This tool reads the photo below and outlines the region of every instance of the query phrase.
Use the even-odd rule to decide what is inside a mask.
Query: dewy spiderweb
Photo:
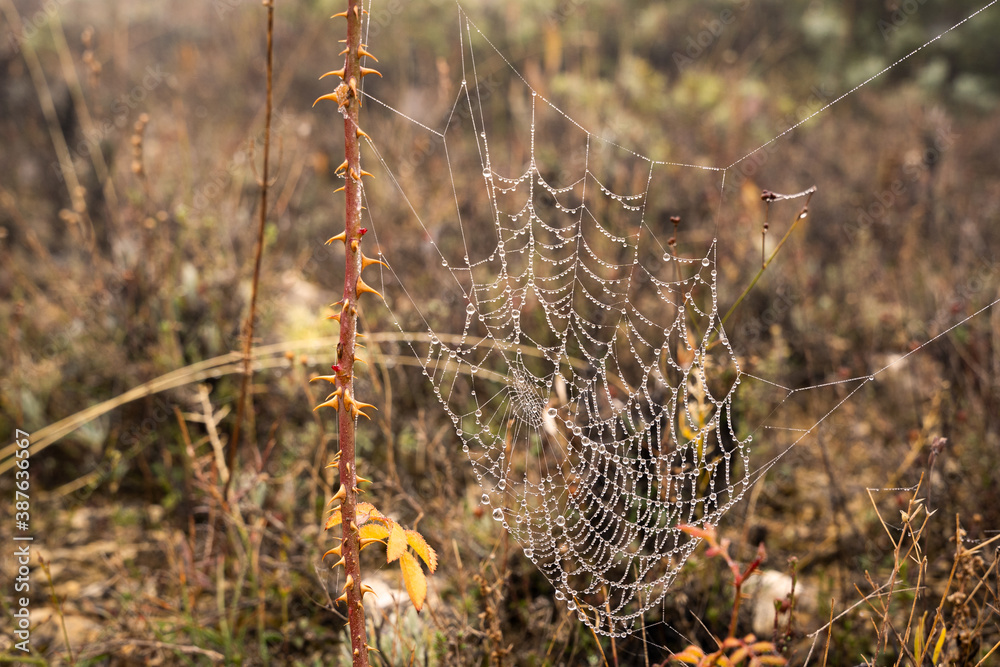
[[[410,336],[410,344],[461,442],[482,489],[482,502],[517,541],[583,623],[602,634],[625,635],[643,624],[643,614],[659,604],[697,542],[678,527],[718,522],[752,485],[749,434],[739,435],[734,425],[733,400],[745,376],[721,321],[717,290],[717,243],[712,232],[696,237],[702,252],[683,252],[673,238],[662,241],[671,231],[671,179],[680,170],[700,170],[717,200],[705,207],[689,202],[683,208],[713,218],[729,167],[698,167],[650,160],[591,134],[520,80],[531,121],[526,151],[497,157],[482,98],[489,93],[472,47],[476,27],[463,13],[463,82],[442,133],[414,121],[444,151],[452,179],[481,171],[484,202],[467,202],[453,192],[457,229],[440,227],[419,211],[395,172],[371,145],[417,219],[433,259],[446,269],[447,280],[434,286],[445,313],[420,308],[405,286],[392,288],[392,269],[382,279],[396,325],[409,316],[422,323],[427,335]],[[556,122],[581,149],[574,153],[535,144],[539,128]],[[455,137],[476,143],[471,156],[460,155]]]
[[[518,542],[583,622],[602,633],[627,634],[646,610],[659,603],[697,542],[678,529],[678,525],[716,523],[748,487],[750,436],[740,440],[732,427],[732,399],[741,375],[718,313],[714,243],[708,243],[702,256],[685,256],[652,236],[647,226],[649,184],[669,176],[669,167],[645,160],[645,183],[637,194],[617,194],[601,181],[594,165],[609,148],[587,133],[579,172],[556,185],[543,175],[535,153],[536,116],[557,110],[532,91],[530,148],[523,172],[502,172],[491,155],[488,134],[474,112],[469,114],[476,135],[492,230],[488,236],[477,218],[475,235],[460,242],[461,256],[437,242],[439,253],[461,295],[456,300],[464,316],[453,334],[427,329],[427,342],[412,344],[437,396],[450,417],[483,491],[482,501]],[[462,95],[473,112],[482,92],[463,85]]]
[[[642,253],[642,234],[621,235],[590,215],[585,190],[596,189],[626,211],[641,215],[642,197],[614,197],[588,174],[579,185],[579,193],[549,185],[532,164],[523,174],[506,178],[488,168],[484,174],[495,209],[496,245],[485,259],[471,259],[453,271],[467,278],[465,317],[460,336],[445,339],[432,333],[421,363],[462,440],[494,518],[502,522],[581,619],[596,628],[628,632],[637,616],[659,601],[696,543],[676,528],[680,523],[716,522],[747,488],[748,443],[735,437],[730,421],[732,395],[741,375],[719,320],[712,252],[703,258],[651,257]],[[708,375],[728,378],[720,388],[709,387]],[[547,197],[555,202],[544,214],[538,201]]]

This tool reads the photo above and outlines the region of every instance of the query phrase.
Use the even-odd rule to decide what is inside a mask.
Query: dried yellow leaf
[[[390,530],[387,545],[387,562],[392,562],[400,558],[406,551],[407,540],[406,537],[406,532],[399,524],[392,522],[390,526]]]
[[[433,548],[431,548],[421,534],[414,530],[406,530],[406,534],[407,542],[413,550],[424,562],[427,566],[429,571],[432,573],[436,571],[437,563],[437,555]]]
[[[405,586],[412,603],[417,611],[421,611],[423,605],[426,598],[427,588],[426,578],[418,561],[409,552],[404,550],[401,555],[400,560],[400,565],[404,580]]]
[[[359,537],[362,539],[384,539],[388,537],[390,533],[388,528],[383,525],[376,523],[369,523],[360,527],[359,532]]]
[[[334,527],[341,524],[342,518],[340,507],[334,509],[331,515],[325,525],[325,529],[329,530]]]

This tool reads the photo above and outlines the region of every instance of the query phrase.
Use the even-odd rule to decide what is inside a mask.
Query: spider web
[[[368,144],[411,214],[422,241],[407,260],[437,267],[423,284],[401,284],[398,259],[382,254],[381,288],[392,315],[451,422],[482,490],[481,503],[514,538],[580,620],[598,633],[625,637],[644,623],[644,615],[659,604],[698,542],[680,527],[716,524],[775,463],[878,376],[962,323],[954,323],[915,349],[870,374],[796,389],[744,372],[720,313],[719,235],[728,176],[739,166],[950,31],[938,36],[727,166],[655,160],[590,132],[534,89],[459,8],[463,76],[443,126],[437,130],[369,94],[366,98],[402,119],[424,139],[428,154],[444,155],[449,173],[436,175],[446,190],[422,180],[423,193],[415,189],[417,166],[393,164],[386,150],[370,140]],[[755,426],[738,426],[733,402],[747,383],[776,394],[775,408],[792,406],[801,394],[837,388],[824,415],[796,424],[769,418]],[[769,460],[750,466],[754,433],[790,432],[787,448]],[[506,94],[511,116],[501,119],[485,113],[489,96]],[[469,200],[457,184],[472,175],[481,180],[480,197]],[[376,239],[394,232],[371,221]],[[996,305],[995,300],[962,321],[968,321]]]

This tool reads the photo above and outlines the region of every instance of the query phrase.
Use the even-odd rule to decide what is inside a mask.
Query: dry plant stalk
[[[869,493],[877,518],[893,546],[893,568],[888,582],[879,586],[868,576],[872,591],[861,598],[873,615],[871,620],[877,641],[874,655],[865,663],[873,665],[896,652],[895,664],[941,664],[986,665],[989,657],[1000,648],[999,641],[980,658],[987,616],[995,609],[990,600],[996,600],[996,591],[989,587],[990,576],[998,568],[995,557],[989,565],[982,555],[990,545],[1000,540],[998,536],[979,542],[972,548],[965,545],[966,531],[962,528],[959,516],[955,516],[954,538],[955,550],[952,568],[937,604],[919,613],[930,590],[926,583],[929,560],[922,543],[934,512],[928,509],[919,494],[924,485],[923,477],[914,490],[905,511],[900,511],[900,523],[887,521]],[[912,588],[903,588],[906,579],[904,565],[908,562],[916,567],[916,581]],[[913,593],[909,609],[894,603],[896,594]]]
[[[270,142],[272,110],[273,35],[274,0],[264,0],[267,8],[266,100],[265,127],[262,170],[259,181],[261,193],[250,307],[246,323],[243,354],[243,371],[232,438],[229,448],[227,463],[230,474],[225,483],[227,495],[231,485],[231,480],[236,466],[236,455],[240,440],[240,432],[247,400],[248,389],[251,373],[251,352],[253,344],[255,315],[260,277],[268,201]],[[252,408],[252,394],[250,398]]]

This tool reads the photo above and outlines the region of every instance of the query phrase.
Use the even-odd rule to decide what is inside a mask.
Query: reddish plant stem
[[[348,166],[345,177],[346,211],[345,240],[345,280],[340,321],[340,337],[338,348],[337,388],[342,390],[339,412],[340,482],[345,492],[341,503],[342,523],[342,553],[347,581],[351,583],[346,590],[350,632],[354,667],[369,667],[364,612],[362,604],[361,577],[359,558],[359,538],[355,522],[357,497],[357,484],[355,438],[356,414],[353,410],[353,369],[355,358],[358,287],[361,271],[361,212],[362,206],[360,148],[358,133],[360,99],[354,94],[348,95],[344,111],[345,155]],[[354,91],[362,79],[359,53],[362,23],[362,9],[358,0],[349,0],[346,14],[347,38],[343,80],[349,84],[354,79]]]

